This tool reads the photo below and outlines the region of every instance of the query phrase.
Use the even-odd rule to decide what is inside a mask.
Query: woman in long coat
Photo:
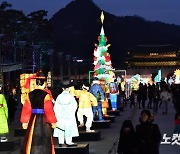
[[[159,147],[161,139],[161,134],[159,128],[157,124],[152,123],[153,120],[151,114],[149,110],[144,110],[141,112],[140,119],[140,125],[139,123],[136,127],[136,132],[138,147],[138,154],[159,154]]]
[[[117,154],[136,154],[137,150],[137,141],[135,132],[132,122],[129,120],[125,120],[122,125],[120,132],[119,143],[118,142]]]
[[[72,137],[76,137],[79,136],[76,120],[75,115],[75,113],[77,109],[77,103],[73,95],[70,94],[69,91],[70,82],[68,81],[64,81],[63,88],[63,92],[59,95],[58,96],[55,103],[54,110],[55,114],[57,118],[57,127],[54,131],[53,137],[58,137],[59,144],[60,146],[64,144],[66,140],[67,147],[68,146],[72,146],[76,145],[76,144],[72,142]]]

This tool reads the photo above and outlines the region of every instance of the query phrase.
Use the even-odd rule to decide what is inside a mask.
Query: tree
[[[18,45],[18,41],[26,41],[25,54],[24,61],[27,65],[32,65],[32,53],[33,51],[32,44],[40,44],[41,46],[39,53],[40,52],[46,54],[47,54],[48,49],[52,48],[52,44],[51,37],[52,34],[51,27],[50,23],[47,18],[47,11],[43,10],[36,11],[32,12],[26,16],[22,11],[11,9],[12,5],[12,4],[6,2],[2,2],[1,4],[0,2],[0,33],[6,34],[4,35],[3,44],[3,48],[4,52],[6,50],[3,54],[4,59],[10,61],[17,59],[12,56],[16,55],[18,61],[22,60],[21,59],[21,51]]]

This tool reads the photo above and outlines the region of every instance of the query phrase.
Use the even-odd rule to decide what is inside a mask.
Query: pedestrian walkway
[[[129,108],[129,102],[124,109],[125,110],[120,112],[120,116],[116,116],[115,119],[115,123],[111,123],[111,127],[108,129],[101,129],[101,139],[98,141],[78,142],[79,143],[89,143],[89,153],[92,154],[115,154],[116,152],[117,145],[118,141],[119,133],[121,126],[124,120],[131,118],[134,125],[135,127],[139,122],[139,117],[142,110],[141,108],[141,110],[137,108]],[[175,110],[174,110],[172,102],[170,102],[169,105],[169,111],[167,115],[162,115],[162,111],[159,109],[157,116],[156,114],[154,123],[158,123],[160,130],[162,134],[167,134],[167,136],[172,137],[172,133],[174,126],[174,118]],[[180,145],[166,145],[168,144],[162,145],[161,143],[160,148],[160,154],[179,154],[180,152]],[[16,113],[16,120],[15,124],[10,126],[10,136],[13,136],[13,129],[18,127],[19,125],[20,127],[19,119],[20,113]],[[19,154],[19,149],[18,149],[12,152],[10,151],[3,152],[0,152],[0,154]]]
[[[167,115],[163,115],[162,112],[161,108],[159,108],[158,113],[153,117],[155,118],[154,123],[158,124],[159,128],[161,132],[163,138],[163,134],[167,134],[167,137],[171,137],[172,138],[174,126],[174,122],[175,110],[173,106],[173,104],[171,100],[169,103],[169,110]],[[160,154],[179,154],[180,152],[180,145],[163,144],[161,144],[160,147]],[[137,109],[135,115],[133,119],[133,123],[135,127],[139,122],[139,117],[142,110]],[[151,113],[153,112],[151,108]],[[180,144],[180,140],[179,138],[179,142]],[[163,140],[162,140],[163,142],[165,141]],[[146,103],[147,105],[147,102]]]
[[[92,154],[111,154],[116,153],[116,150],[115,150],[117,146],[116,146],[118,141],[119,133],[121,126],[124,120],[124,119],[128,119],[129,115],[130,116],[132,109],[129,109],[129,107],[126,107],[123,112],[122,110],[120,113],[120,116],[116,116],[115,119],[115,123],[111,123],[111,127],[108,129],[101,129],[101,139],[98,141],[90,141],[86,142],[82,141],[77,143],[89,143],[89,153]],[[16,114],[16,120],[14,124],[12,125],[10,125],[10,132],[9,136],[12,137],[13,137],[14,132],[14,128],[16,128],[20,127],[20,121],[19,123],[20,113],[20,109]],[[18,149],[12,152],[10,151],[0,152],[0,154],[19,154],[19,150],[21,149]],[[23,141],[23,138],[22,139]]]

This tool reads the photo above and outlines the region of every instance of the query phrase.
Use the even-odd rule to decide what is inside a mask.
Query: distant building
[[[173,74],[175,69],[180,68],[180,48],[174,46],[169,44],[164,44],[166,45],[138,45],[128,51],[128,58],[126,59],[127,69],[127,73],[128,75],[141,74],[143,75],[157,73],[160,68],[162,71],[162,78],[166,77],[171,74]]]

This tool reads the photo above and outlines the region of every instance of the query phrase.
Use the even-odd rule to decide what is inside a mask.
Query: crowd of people
[[[153,123],[154,119],[154,114],[155,116],[158,112],[159,107],[161,109],[160,114],[165,115],[169,114],[168,113],[168,105],[172,97],[172,103],[174,104],[174,108],[176,112],[175,117],[173,134],[180,134],[180,85],[177,85],[173,84],[170,86],[164,82],[162,81],[161,83],[154,85],[156,84],[148,84],[148,85],[140,83],[139,85],[139,89],[136,91],[132,91],[130,97],[130,108],[137,105],[138,109],[143,109],[141,112],[139,120],[140,124],[136,125],[136,127],[135,128],[130,120],[125,120],[122,125],[120,132],[119,140],[117,150],[117,154],[159,154],[159,148],[160,142],[162,138],[160,130],[158,126],[158,125]],[[150,110],[151,108],[153,112],[151,115]],[[134,98],[137,97],[137,100]]]
[[[162,110],[162,114],[164,114],[164,115],[168,113],[168,103],[170,100],[172,94],[172,101],[174,105],[176,111],[179,112],[180,110],[180,102],[179,104],[180,96],[180,86],[178,85],[175,86],[173,83],[170,87],[166,83],[162,81],[163,82],[159,84],[159,83],[155,85],[153,82],[152,86],[149,82],[148,85],[140,83],[137,91],[132,91],[130,97],[130,103],[131,101],[130,107],[135,106],[135,96],[137,97],[137,101],[139,105],[139,109],[153,109],[153,114],[157,114],[159,108],[163,109]]]
[[[46,78],[42,72],[38,72],[36,78],[36,88],[28,94],[28,96],[23,106],[21,116],[22,127],[27,130],[27,132],[21,149],[21,153],[24,154],[28,152],[35,154],[41,151],[45,154],[54,153],[54,145],[52,137],[57,137],[58,139],[59,146],[76,146],[77,144],[72,142],[72,138],[79,136],[78,127],[85,127],[86,132],[95,132],[91,129],[93,120],[98,119],[99,122],[105,122],[103,117],[107,115],[107,108],[112,108],[112,110],[117,110],[118,103],[121,91],[115,79],[107,88],[103,79],[100,80],[95,77],[91,84],[84,82],[79,89],[75,89],[69,80],[64,80],[62,87],[62,91],[54,100],[52,93],[48,88],[46,82]],[[129,99],[130,103],[130,108],[137,106],[139,109],[143,109],[139,119],[140,123],[134,128],[130,120],[125,120],[121,127],[117,153],[130,154],[158,154],[161,135],[158,125],[153,123],[153,116],[158,113],[160,107],[163,115],[168,114],[168,104],[172,96],[172,101],[176,110],[175,119],[175,124],[174,133],[180,133],[180,102],[179,86],[173,85],[170,88],[166,83],[162,82],[159,84],[148,84],[148,85],[140,83],[138,91],[132,91]],[[0,133],[1,141],[7,141],[6,135],[8,134],[8,117],[9,119],[9,123],[13,123],[17,104],[16,90],[13,89],[8,98],[7,103],[3,94],[0,94]],[[152,108],[153,114],[149,113]],[[86,121],[84,120],[84,116],[86,117]],[[52,128],[54,129],[53,134],[52,133]]]
[[[149,110],[142,110],[139,118],[140,124],[138,124],[135,128],[130,120],[125,120],[122,125],[120,132],[119,142],[118,144],[117,153],[120,154],[159,154],[159,147],[161,139],[161,133],[159,129],[158,125],[153,123],[153,117],[150,112]]]

